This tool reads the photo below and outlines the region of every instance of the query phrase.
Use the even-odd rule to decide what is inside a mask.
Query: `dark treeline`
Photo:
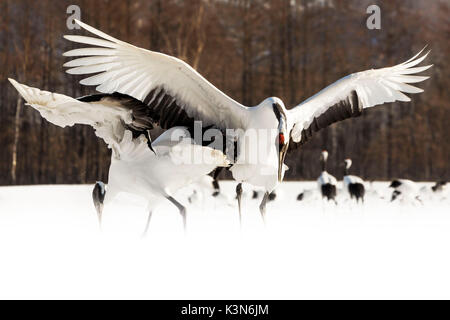
[[[286,160],[290,169],[286,179],[315,179],[320,171],[318,160],[320,151],[324,148],[330,151],[329,171],[341,178],[343,158],[352,157],[353,163],[352,172],[368,179],[387,179],[399,177],[421,180],[449,179],[450,144],[449,53],[450,20],[449,1],[275,0],[220,0],[212,1],[147,0],[77,0],[60,1],[52,0],[0,0],[0,138],[2,150],[0,154],[0,184],[69,183],[86,183],[101,179],[106,181],[110,153],[103,142],[96,138],[91,128],[80,126],[63,129],[48,123],[34,110],[25,106],[6,78],[11,77],[29,85],[77,97],[94,92],[94,88],[86,88],[78,84],[79,78],[64,73],[62,53],[74,47],[61,36],[65,34],[83,34],[81,30],[68,30],[66,24],[68,5],[79,5],[82,20],[116,37],[136,45],[176,56],[189,63],[215,85],[233,98],[247,105],[255,105],[268,96],[279,96],[290,108],[345,75],[366,69],[388,66],[405,61],[427,44],[432,52],[427,62],[435,64],[427,73],[433,77],[419,86],[425,89],[424,94],[414,95],[411,103],[399,103],[366,111],[362,117],[338,123],[315,135],[309,143],[291,152]],[[369,30],[366,26],[366,9],[371,3],[381,6],[381,30]]]

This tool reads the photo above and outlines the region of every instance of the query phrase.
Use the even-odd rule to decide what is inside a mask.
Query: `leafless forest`
[[[95,91],[78,84],[79,78],[64,73],[62,52],[72,49],[72,45],[61,37],[65,34],[82,34],[81,30],[67,30],[67,6],[74,4],[80,6],[82,20],[116,37],[142,47],[176,56],[190,64],[221,90],[246,105],[255,105],[268,96],[279,96],[288,107],[292,107],[341,77],[354,72],[396,64],[408,59],[427,44],[432,51],[427,61],[435,66],[425,73],[433,78],[420,85],[425,93],[412,96],[412,102],[372,108],[361,117],[338,123],[319,133],[303,147],[290,152],[286,161],[290,169],[286,179],[315,179],[320,171],[318,158],[323,147],[330,151],[329,171],[340,178],[342,174],[342,163],[345,157],[353,158],[352,172],[368,179],[387,179],[398,177],[420,180],[450,179],[450,129],[449,78],[450,1],[304,0],[145,0],[63,0],[0,0],[0,138],[2,150],[0,154],[0,184],[73,183],[86,183],[101,179],[106,181],[110,153],[103,141],[96,138],[91,128],[79,126],[63,129],[48,123],[34,110],[25,106],[6,78],[12,77],[29,85],[78,97]],[[366,26],[366,9],[371,3],[381,6],[381,30],[369,30]]]

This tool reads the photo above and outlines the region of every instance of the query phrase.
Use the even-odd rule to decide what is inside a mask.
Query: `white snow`
[[[316,182],[285,182],[277,190],[277,199],[268,204],[267,226],[263,225],[258,212],[259,199],[251,200],[252,186],[244,185],[243,224],[239,226],[237,207],[234,197],[235,183],[220,181],[222,193],[218,198],[211,198],[212,190],[204,183],[188,209],[188,234],[183,233],[181,219],[176,209],[168,202],[154,212],[148,236],[141,239],[147,216],[145,200],[122,194],[109,206],[105,206],[103,231],[99,231],[91,194],[93,185],[0,187],[0,298],[48,298],[225,299],[253,299],[408,298],[450,298],[450,199],[427,197],[423,204],[389,203],[391,190],[388,182],[366,183],[369,188],[364,206],[347,201],[345,193],[340,192],[337,206],[312,196],[306,201],[296,202],[297,194],[306,189],[310,195],[318,192]],[[180,191],[178,198],[187,205],[191,187]],[[420,183],[420,187],[433,185]]]

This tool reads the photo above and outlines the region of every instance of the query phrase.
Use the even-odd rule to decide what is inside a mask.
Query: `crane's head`
[[[352,160],[348,158],[344,160],[346,170],[347,169],[348,169],[350,168],[352,164]]]
[[[273,111],[278,122],[278,134],[276,140],[276,145],[278,152],[278,181],[281,182],[283,178],[283,169],[285,157],[288,149],[290,137],[290,132],[288,131],[287,118],[287,113],[283,102],[278,98],[270,98],[272,101],[272,105]]]
[[[322,167],[322,171],[326,171],[326,165],[328,157],[328,152],[325,150],[324,149],[321,153],[320,158],[321,165]]]

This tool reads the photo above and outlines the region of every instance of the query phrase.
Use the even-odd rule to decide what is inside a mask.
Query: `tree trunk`
[[[16,174],[17,168],[17,157],[18,147],[20,136],[20,129],[21,121],[20,116],[22,108],[22,100],[19,94],[16,103],[16,107],[14,133],[14,140],[12,154],[11,176],[12,184],[16,184],[17,182],[17,178]]]

